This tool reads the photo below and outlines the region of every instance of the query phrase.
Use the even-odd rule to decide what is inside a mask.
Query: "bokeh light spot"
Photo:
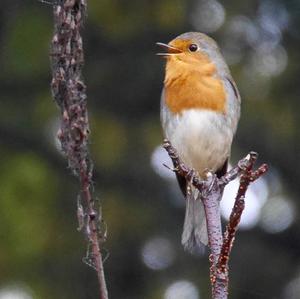
[[[146,243],[142,249],[142,259],[143,261],[147,267],[153,270],[162,270],[170,266],[173,262],[175,258],[175,251],[171,243],[168,239],[161,237],[154,237],[146,242]]]
[[[260,213],[262,207],[266,201],[268,196],[268,187],[266,182],[262,177],[258,180],[250,185],[245,198],[245,209],[242,215],[241,221],[239,225],[241,229],[250,229],[254,227],[258,222],[260,218]],[[223,217],[227,220],[229,219],[232,210],[239,185],[239,180],[236,179],[232,182],[226,186],[223,198],[221,202],[221,212]]]
[[[184,280],[180,280],[172,284],[167,288],[165,292],[164,299],[198,299],[200,298],[198,289],[197,288],[194,284],[188,281]]]
[[[34,298],[28,293],[30,292],[22,288],[13,286],[14,287],[8,286],[1,289],[0,290],[0,299],[30,299]]]
[[[279,75],[286,69],[288,61],[288,56],[286,50],[281,46],[277,46],[277,47],[271,50],[261,50],[255,51],[253,55],[252,54],[251,64],[254,69],[255,72],[263,76],[270,77]]]
[[[280,30],[286,29],[288,27],[290,18],[289,14],[283,2],[284,1],[276,1],[266,0],[260,2],[258,10],[258,18],[261,23],[266,24],[272,24],[272,23],[277,26]]]
[[[278,233],[283,231],[287,229],[292,223],[295,217],[294,208],[291,202],[287,199],[281,196],[277,196],[268,200],[267,204],[264,207],[262,211],[260,225],[266,232],[271,233]]]
[[[203,0],[198,2],[196,7],[193,11],[191,15],[191,22],[195,29],[203,32],[210,33],[214,32],[220,28],[223,24],[225,20],[225,10],[223,6],[217,1],[213,0]]]
[[[284,293],[284,299],[299,299],[300,289],[300,273],[298,273],[295,278],[290,281],[285,288]]]
[[[162,164],[165,164],[169,166],[169,167],[173,167],[172,161],[171,160],[165,149],[161,146],[157,146],[154,150],[151,157],[151,165],[153,169],[157,174],[163,178],[171,181],[175,180],[175,174],[169,169]]]
[[[245,16],[241,15],[236,16],[231,18],[227,25],[225,30],[225,34],[222,43],[222,51],[226,59],[227,63],[234,64],[238,63],[242,60],[246,53],[245,49],[250,46],[252,46],[257,43],[259,37],[259,33],[258,26],[249,18]]]

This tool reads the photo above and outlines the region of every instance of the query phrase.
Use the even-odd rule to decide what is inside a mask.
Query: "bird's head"
[[[160,56],[166,57],[168,61],[172,61],[187,64],[194,68],[195,67],[197,68],[202,65],[206,64],[211,63],[214,58],[220,55],[218,47],[216,43],[213,39],[202,33],[196,32],[188,32],[180,35],[167,44],[158,42],[157,45],[162,47],[166,51],[162,53],[156,53]]]
[[[156,43],[166,51],[157,54],[167,58],[164,83],[164,93],[165,103],[172,112],[176,113],[180,113],[184,110],[191,109],[207,109],[217,111],[223,113],[225,110],[226,94],[223,82],[221,78],[226,77],[229,73],[228,68],[222,56],[216,43],[213,39],[202,33],[194,32],[189,32],[180,35],[167,44],[161,43]]]

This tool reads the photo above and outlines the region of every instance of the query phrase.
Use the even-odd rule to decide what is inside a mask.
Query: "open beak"
[[[163,53],[157,53],[156,55],[160,56],[164,56],[164,57],[182,53],[183,51],[177,48],[164,43],[158,42],[155,44],[161,47],[165,50],[167,51]]]

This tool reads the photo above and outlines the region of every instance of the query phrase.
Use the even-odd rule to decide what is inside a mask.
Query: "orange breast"
[[[224,86],[222,81],[214,76],[216,72],[216,68],[214,64],[207,61],[203,61],[198,65],[191,65],[170,57],[167,62],[166,68],[165,85],[165,102],[169,109],[174,113],[179,113],[187,109],[206,109],[221,112],[221,113],[225,112],[226,96]]]

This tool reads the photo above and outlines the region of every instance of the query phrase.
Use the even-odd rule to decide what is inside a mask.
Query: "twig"
[[[238,190],[233,208],[224,235],[224,239],[216,268],[217,268],[216,275],[216,281],[214,287],[214,291],[218,294],[222,294],[224,288],[228,294],[228,279],[229,275],[228,270],[229,269],[228,264],[231,251],[235,238],[235,236],[241,217],[243,211],[245,206],[245,195],[250,184],[264,174],[268,169],[266,164],[261,165],[256,172],[252,170],[257,159],[257,154],[253,152],[250,152],[248,162],[241,176]],[[221,297],[215,297],[218,298],[223,298]]]
[[[68,159],[69,166],[75,175],[79,177],[81,191],[78,203],[77,211],[79,222],[79,229],[84,228],[88,241],[88,249],[87,254],[88,262],[95,270],[96,268],[100,291],[99,299],[107,299],[108,297],[104,273],[101,250],[102,232],[100,228],[102,220],[95,206],[95,202],[92,196],[92,185],[93,167],[88,150],[89,121],[88,118],[86,88],[82,78],[81,70],[83,66],[84,60],[82,41],[80,30],[84,20],[86,9],[86,0],[62,0],[53,2],[55,28],[51,46],[52,73],[53,77],[51,84],[52,94],[61,111],[61,126],[58,133],[58,137],[61,142],[62,149]]]
[[[168,153],[174,165],[173,171],[184,177],[192,183],[199,190],[200,197],[203,202],[206,216],[207,228],[210,252],[210,274],[212,290],[212,299],[228,299],[228,285],[229,281],[228,264],[230,255],[238,225],[245,205],[244,200],[247,189],[250,183],[254,181],[264,174],[267,170],[267,166],[265,163],[255,171],[253,171],[254,164],[257,158],[256,152],[251,152],[222,177],[218,179],[215,174],[208,173],[207,180],[201,180],[196,172],[188,167],[180,158],[176,151],[168,140],[164,140],[164,147]],[[240,175],[241,173],[240,183],[234,206],[223,238],[221,223],[221,216],[219,204],[223,194],[224,187],[231,181]]]
[[[165,148],[169,155],[173,163],[174,167],[173,171],[178,173],[180,175],[187,178],[187,180],[193,184],[194,185],[199,187],[200,188],[204,182],[198,177],[193,169],[188,168],[180,158],[175,149],[167,139],[165,139],[163,143],[163,147]]]

